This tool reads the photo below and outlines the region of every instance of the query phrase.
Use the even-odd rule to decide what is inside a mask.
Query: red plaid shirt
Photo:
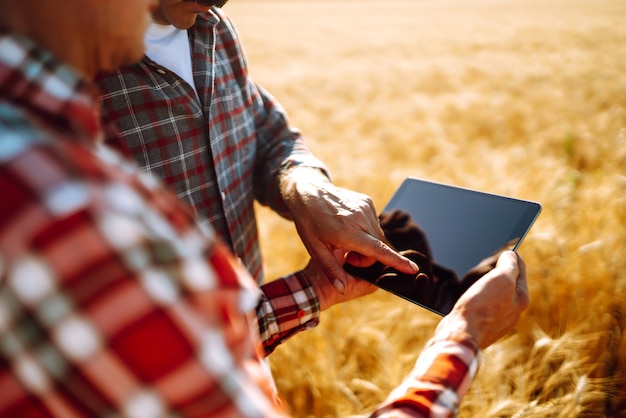
[[[191,47],[193,75],[199,98],[190,85],[176,74],[146,57],[138,64],[98,78],[97,85],[100,91],[108,142],[136,160],[141,168],[156,175],[172,187],[180,198],[191,206],[201,223],[210,224],[222,239],[230,245],[259,283],[263,283],[263,270],[254,207],[255,199],[284,216],[288,213],[280,193],[278,179],[282,171],[296,165],[316,167],[327,173],[324,165],[309,152],[299,131],[288,125],[286,114],[276,101],[250,78],[243,49],[233,24],[218,7],[198,17],[196,23],[188,32]]]
[[[105,416],[147,417],[182,416],[237,416],[280,417],[286,414],[275,404],[271,384],[258,351],[258,334],[250,331],[251,312],[259,297],[256,285],[212,235],[197,228],[192,217],[174,197],[162,191],[150,177],[136,175],[133,167],[105,148],[94,145],[100,133],[91,94],[71,70],[24,38],[0,33],[0,287],[0,417],[82,417]],[[454,411],[477,366],[477,350],[468,337],[452,336],[432,341],[401,388],[383,405],[376,415],[429,416],[433,412],[445,416]],[[274,304],[266,299],[258,306],[278,321],[298,323],[312,312],[291,309],[295,295],[309,288],[300,274],[270,284],[276,296]]]

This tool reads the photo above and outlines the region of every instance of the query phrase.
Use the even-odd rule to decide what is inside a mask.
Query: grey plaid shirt
[[[200,98],[182,78],[146,57],[137,65],[98,78],[108,143],[134,158],[142,168],[162,178],[181,199],[191,206],[200,222],[212,225],[222,239],[230,245],[259,283],[264,281],[254,207],[255,199],[284,216],[288,213],[278,188],[278,178],[281,171],[295,165],[305,165],[326,170],[323,163],[309,153],[299,131],[289,126],[285,113],[276,100],[249,78],[246,59],[235,28],[223,11],[214,7],[208,14],[199,16],[195,25],[188,31],[192,56],[193,75]]]

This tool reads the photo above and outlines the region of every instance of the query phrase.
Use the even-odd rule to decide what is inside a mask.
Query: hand
[[[458,300],[449,314],[438,324],[437,331],[462,331],[471,334],[481,348],[486,348],[506,334],[518,321],[521,314],[528,306],[530,300],[527,286],[525,264],[519,255],[512,251],[505,251],[499,257],[495,268],[476,281]]]
[[[315,291],[322,311],[327,309],[334,305],[372,293],[379,288],[365,280],[348,275],[342,292],[339,291],[325,275],[324,270],[316,260],[311,259],[308,264],[302,272],[313,287]],[[344,250],[334,250],[333,255],[339,264],[344,264]]]
[[[351,252],[348,256],[348,263],[360,266],[367,266],[377,261],[408,274],[418,273],[419,268],[410,260],[400,255],[384,242],[384,236],[371,198],[363,194],[336,187],[317,169],[300,167],[292,169],[281,178],[281,188],[285,200],[300,236],[311,257],[318,262],[330,282],[342,293],[350,278],[333,255],[333,249],[341,249]]]

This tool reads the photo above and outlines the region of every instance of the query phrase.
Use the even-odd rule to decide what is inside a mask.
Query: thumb
[[[512,277],[517,277],[519,274],[518,255],[514,251],[508,250],[502,253],[499,257],[496,264],[496,268],[503,270],[507,273]]]
[[[516,299],[521,303],[527,305],[529,302],[529,295],[527,282],[525,265],[522,258],[514,251],[505,251],[500,256],[495,267],[503,269],[506,274],[514,280],[516,291]]]
[[[316,260],[318,264],[322,269],[325,276],[339,293],[344,294],[346,287],[347,274],[343,269],[345,251],[338,249],[332,249],[332,250],[322,243],[311,254]]]

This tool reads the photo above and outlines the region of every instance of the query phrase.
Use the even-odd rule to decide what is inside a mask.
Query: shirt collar
[[[187,29],[187,33],[193,33],[197,30],[196,26],[202,26],[206,28],[205,30],[213,30],[223,19],[218,15],[222,12],[218,9],[213,7],[206,12],[198,14],[196,22],[191,28]],[[147,54],[144,54],[142,60],[143,64],[156,68],[158,72],[159,67],[163,71],[169,71],[158,63],[149,58]]]
[[[101,134],[98,106],[96,104],[93,87],[68,66],[64,64],[51,53],[30,40],[17,34],[0,31],[0,96],[26,108],[31,112],[47,120],[53,120],[60,126],[74,132],[73,136],[89,141],[98,140]]]
[[[209,25],[213,27],[214,26],[218,24],[221,20],[215,7],[210,8],[206,13],[199,14],[197,18],[198,19],[202,19],[207,21]]]

